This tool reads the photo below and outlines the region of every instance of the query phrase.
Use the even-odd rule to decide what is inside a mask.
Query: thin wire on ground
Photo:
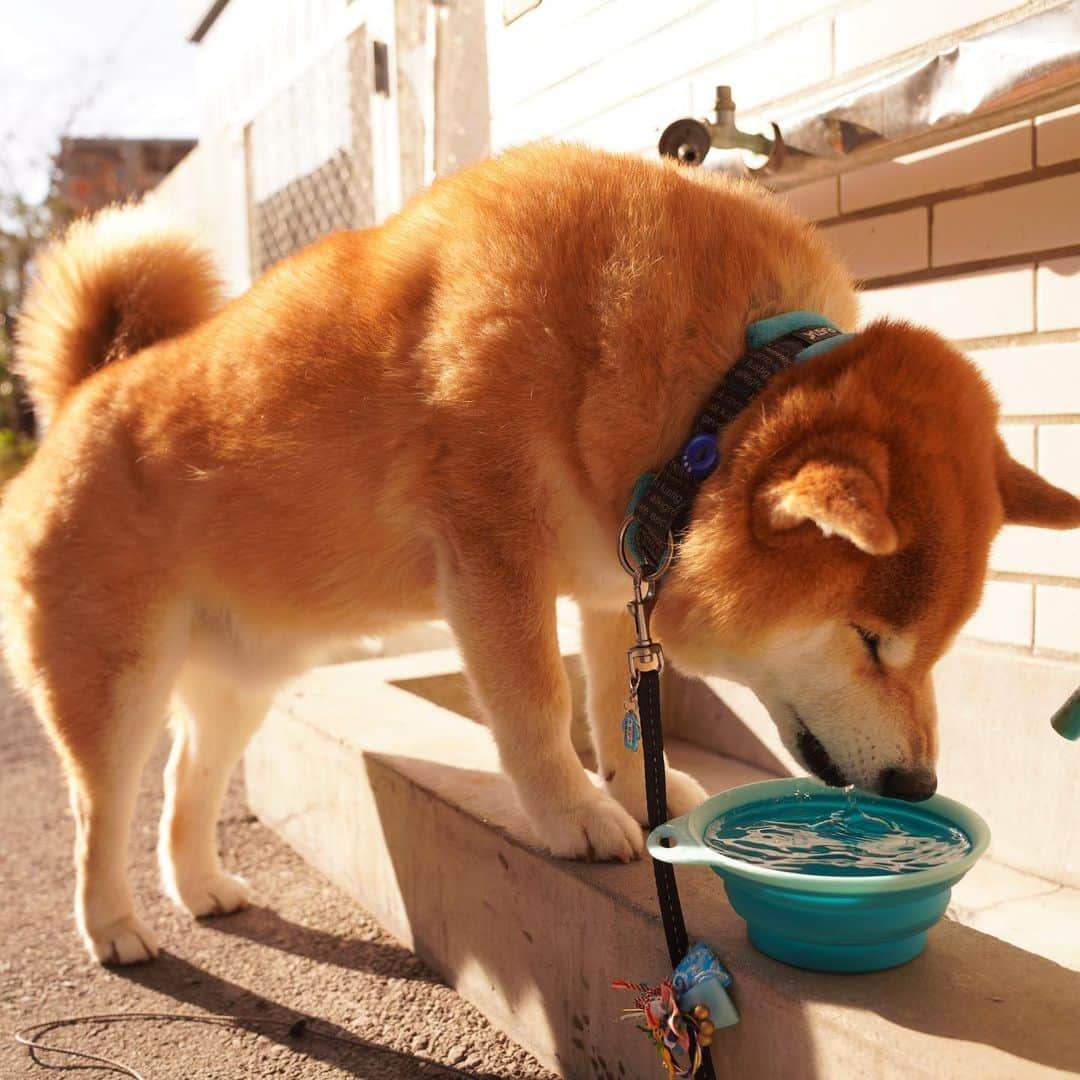
[[[251,1031],[260,1035],[259,1028],[286,1029],[290,1039],[297,1040],[310,1036],[409,1061],[424,1069],[438,1070],[438,1075],[446,1075],[474,1080],[497,1080],[489,1074],[471,1073],[433,1060],[383,1046],[355,1036],[346,1036],[320,1029],[309,1017],[301,1016],[288,1021],[259,1016],[236,1016],[224,1014],[194,1014],[159,1012],[134,1012],[63,1017],[27,1026],[15,1032],[13,1036],[16,1042],[27,1047],[31,1060],[43,1068],[97,1068],[121,1074],[135,1080],[150,1080],[146,1076],[123,1062],[72,1048],[47,1045],[38,1040],[55,1029],[80,1025],[138,1021],[186,1022]],[[93,1064],[78,1066],[58,1066],[39,1059],[40,1052],[76,1058]]]

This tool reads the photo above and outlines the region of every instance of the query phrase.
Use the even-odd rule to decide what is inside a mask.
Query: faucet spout
[[[1080,687],[1078,687],[1064,704],[1057,711],[1051,719],[1051,723],[1055,731],[1065,738],[1074,741],[1080,739]]]

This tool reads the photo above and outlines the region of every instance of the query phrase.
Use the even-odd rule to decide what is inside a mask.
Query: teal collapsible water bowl
[[[761,952],[792,966],[827,972],[870,972],[900,965],[916,957],[925,946],[927,930],[939,920],[947,908],[952,888],[986,850],[990,837],[989,827],[976,812],[939,794],[921,803],[909,803],[858,792],[858,806],[899,825],[954,826],[965,834],[971,847],[944,864],[906,872],[864,872],[848,867],[834,872],[781,870],[726,855],[705,843],[706,832],[713,823],[737,809],[742,818],[752,818],[759,807],[762,819],[774,808],[797,797],[827,814],[846,805],[846,793],[808,778],[785,778],[741,786],[714,796],[687,815],[662,824],[649,835],[648,848],[652,857],[669,863],[709,865],[723,880],[730,903],[746,922],[750,939]]]

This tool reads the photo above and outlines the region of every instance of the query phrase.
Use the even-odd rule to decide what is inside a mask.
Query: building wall
[[[202,132],[199,157],[160,187],[159,198],[200,231],[227,265],[229,285],[238,292],[271,263],[335,228],[367,226],[382,220],[432,180],[488,153],[490,131],[484,0],[227,0],[183,0],[183,16],[189,33],[198,32]],[[385,61],[385,86],[377,77],[376,49]]]
[[[213,253],[231,295],[244,291],[250,280],[247,191],[245,185],[245,160],[242,133],[222,126],[201,138],[195,148],[153,191],[150,198],[177,223],[194,232]]]
[[[335,228],[368,226],[400,206],[396,128],[389,114],[392,99],[374,93],[372,52],[376,39],[387,43],[391,74],[394,66],[392,0],[231,0],[223,5],[204,0],[186,0],[183,12],[189,32],[199,28],[198,90],[203,108],[198,152],[160,186],[156,194],[160,204],[198,230],[223,263],[230,288],[238,293],[269,264]]]
[[[64,137],[55,160],[56,174],[55,187],[67,213],[73,216],[93,212],[111,203],[142,194],[152,188],[190,152],[194,145],[193,141],[185,139],[169,139]]]
[[[437,3],[432,0],[394,0],[397,66],[396,76],[398,137],[402,202],[407,200],[441,176],[488,155],[490,147],[490,113],[484,0],[453,0]]]
[[[927,323],[956,341],[981,367],[1003,403],[1002,431],[1014,455],[1056,483],[1080,492],[1080,213],[1080,107],[790,190],[785,197],[820,228],[864,284],[863,318],[892,315]],[[493,144],[497,149],[544,136],[578,140],[615,150],[654,155],[657,135],[672,119],[709,113],[716,83],[731,84],[742,126],[751,128],[832,87],[947,46],[965,33],[1015,19],[1053,3],[1018,4],[1013,0],[909,0],[901,7],[893,0],[760,0],[738,3],[695,0],[546,0],[506,25],[507,0],[487,0]],[[966,629],[966,636],[994,648],[1080,660],[1080,541],[1075,533],[1008,527],[995,545],[983,604]]]

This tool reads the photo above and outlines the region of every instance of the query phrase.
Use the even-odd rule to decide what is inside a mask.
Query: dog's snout
[[[883,770],[880,776],[880,788],[883,794],[892,797],[914,802],[925,800],[935,793],[937,786],[937,777],[933,770],[921,767],[914,768],[890,768]]]

